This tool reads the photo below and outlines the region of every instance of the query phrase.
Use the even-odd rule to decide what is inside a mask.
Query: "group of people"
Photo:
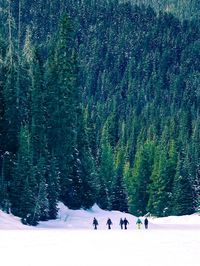
[[[125,229],[126,230],[129,223],[129,222],[126,218],[122,219],[121,217],[119,224],[121,228],[121,229]],[[99,224],[98,221],[94,216],[93,223],[94,228],[96,231]],[[111,219],[109,217],[106,224],[107,225],[109,230],[111,229],[112,224],[113,224]],[[136,222],[136,223],[138,227],[138,229],[140,229],[142,222],[140,218],[138,218]],[[149,219],[145,218],[144,223],[145,229],[148,229],[148,220]]]
[[[120,222],[119,224],[122,230],[124,225],[124,228],[126,231],[127,227],[128,223],[129,224],[128,220],[125,218],[124,217],[124,221],[121,217]]]

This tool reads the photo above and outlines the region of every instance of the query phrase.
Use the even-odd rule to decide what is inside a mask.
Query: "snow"
[[[40,223],[37,227],[29,227],[21,224],[20,219],[9,214],[4,213],[0,210],[0,252],[1,256],[0,265],[5,266],[92,266],[132,266],[136,265],[143,266],[200,266],[199,254],[200,240],[200,216],[197,214],[177,217],[173,216],[162,218],[149,218],[149,229],[145,230],[143,224],[140,230],[138,230],[135,223],[137,218],[129,214],[122,213],[117,211],[103,211],[95,204],[91,210],[71,210],[59,202],[59,208],[58,219]],[[119,226],[120,217],[129,219],[129,225],[128,230],[121,230]],[[98,230],[93,230],[92,225],[93,216],[97,218],[99,223]],[[112,230],[107,230],[106,223],[108,216],[113,222]]]
[[[60,203],[59,204],[58,220],[54,220],[45,222],[40,222],[40,224],[36,227],[41,228],[54,228],[77,229],[91,229],[92,227],[92,222],[94,217],[96,217],[98,221],[99,224],[98,229],[100,230],[107,229],[106,224],[108,218],[112,218],[111,219],[113,223],[112,228],[115,229],[120,229],[119,222],[120,218],[127,218],[132,227],[135,226],[137,218],[132,215],[119,212],[120,211],[106,211],[99,208],[96,204],[89,210],[71,210],[67,208],[64,204]]]
[[[0,229],[23,229],[28,228],[26,229],[30,228],[26,226],[21,223],[20,218],[14,216],[10,214],[7,214],[0,210]]]

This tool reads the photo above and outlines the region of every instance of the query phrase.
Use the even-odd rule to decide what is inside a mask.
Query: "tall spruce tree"
[[[82,171],[81,162],[79,158],[79,152],[76,148],[74,151],[72,164],[73,166],[73,170],[70,176],[69,183],[70,181],[70,184],[68,190],[68,207],[72,209],[80,209],[82,206],[83,202],[83,188]]]
[[[99,185],[98,192],[97,201],[96,201],[99,207],[105,210],[107,210],[112,209],[111,202],[108,192],[108,190],[105,183],[105,181],[100,175],[99,180]]]
[[[108,129],[108,127],[109,126],[105,125],[102,132],[101,145],[101,149],[99,163],[99,174],[100,180],[103,186],[101,189],[100,187],[100,193],[98,198],[97,201],[100,205],[104,205],[105,210],[106,209],[110,209],[112,205],[111,200],[112,195],[113,179],[114,181],[116,175],[114,167],[114,152],[109,142]],[[102,190],[103,188],[104,187],[105,187],[104,192]],[[107,202],[107,206],[105,206],[106,201]],[[105,198],[102,198],[104,194]]]
[[[5,31],[7,36],[7,48],[6,55],[4,60],[5,72],[5,82],[3,88],[3,95],[5,107],[5,127],[6,133],[5,137],[6,145],[6,149],[13,154],[16,154],[18,147],[18,136],[20,128],[19,117],[18,101],[18,97],[17,92],[18,92],[17,81],[17,74],[18,62],[16,54],[16,43],[14,37],[14,19],[12,15],[11,5],[11,1],[8,1],[8,5],[5,11],[7,15],[5,22],[7,26]]]
[[[57,217],[58,207],[59,206],[57,206],[60,194],[60,173],[56,157],[52,154],[53,155],[48,155],[47,158],[46,166],[45,177],[47,184],[48,204],[49,211],[48,215],[50,219],[54,219]]]
[[[117,148],[120,150],[118,150],[116,166],[116,176],[114,182],[113,180],[112,192],[111,201],[112,205],[112,209],[124,212],[128,212],[129,208],[128,207],[128,198],[127,189],[125,184],[124,175],[124,167],[125,161],[124,154],[122,150],[123,149]]]
[[[170,198],[170,193],[167,189],[168,180],[169,178],[167,170],[167,165],[168,163],[166,151],[161,149],[159,146],[155,153],[154,162],[152,173],[149,186],[149,197],[147,209],[150,212],[154,215],[159,216],[164,216],[168,214],[169,212],[170,202],[171,196]]]
[[[141,215],[145,214],[147,205],[149,198],[148,186],[149,184],[152,171],[154,154],[155,145],[154,142],[148,141],[144,144],[144,145],[140,146],[136,154],[136,157],[133,170],[133,178],[131,182],[131,186],[132,192],[130,196],[130,206],[131,212],[135,214],[136,215]]]
[[[81,198],[81,203],[83,208],[90,208],[95,202],[97,198],[96,193],[97,195],[97,190],[98,178],[97,173],[95,167],[95,162],[93,157],[91,151],[89,144],[88,134],[86,121],[84,117],[82,107],[81,109],[81,105],[79,109],[77,128],[77,148],[79,152],[78,156],[78,160],[80,163],[80,171],[79,175],[82,181],[82,189],[79,193],[82,195]]]
[[[50,84],[50,89],[49,93],[51,93],[48,97],[48,105],[47,110],[49,119],[48,130],[48,143],[51,153],[53,153],[57,159],[58,165],[60,172],[60,183],[62,188],[61,193],[61,198],[65,204],[69,203],[68,195],[70,183],[70,177],[73,171],[73,156],[76,143],[77,107],[78,109],[78,90],[76,78],[76,65],[73,46],[73,30],[71,20],[64,14],[60,23],[60,27],[55,49],[52,54],[52,58],[48,66],[47,71],[51,73],[48,76],[47,85]]]
[[[34,165],[33,170],[33,174],[35,179],[37,183],[36,200],[34,212],[34,219],[43,220],[47,220],[49,217],[49,205],[47,187],[48,186],[47,184],[45,176],[46,170],[46,163],[45,158],[41,156],[40,158],[39,156],[37,163]]]
[[[30,121],[29,121],[32,134],[33,156],[34,163],[38,162],[36,161],[41,157],[46,157],[47,151],[48,153],[47,140],[46,131],[47,127],[46,114],[46,104],[45,100],[48,92],[48,89],[44,87],[44,80],[43,71],[44,73],[41,51],[38,47],[33,48],[32,56],[33,56],[30,68],[31,82],[31,96]]]
[[[21,127],[19,138],[19,148],[16,165],[14,171],[13,179],[12,182],[10,200],[11,198],[11,209],[12,213],[18,216],[22,217],[22,221],[29,224],[33,225],[37,224],[39,217],[35,215],[36,198],[37,188],[37,184],[34,173],[33,169],[32,158],[32,151],[31,138],[29,130],[27,125]]]
[[[195,206],[194,189],[191,181],[191,177],[188,170],[189,164],[188,166],[189,162],[187,156],[180,154],[178,159],[176,176],[175,177],[173,187],[173,202],[172,211],[174,215],[181,215],[192,214],[195,210]]]

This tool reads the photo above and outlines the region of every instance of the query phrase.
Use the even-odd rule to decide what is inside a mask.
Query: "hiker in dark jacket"
[[[123,229],[123,226],[124,222],[122,218],[120,220],[119,226],[120,224],[121,229]]]
[[[130,223],[128,221],[125,217],[124,221],[124,225],[125,229],[124,227],[125,231],[127,229],[127,225]]]
[[[110,218],[108,218],[106,225],[108,225],[108,229],[111,229],[112,222]]]
[[[145,229],[148,229],[148,219],[146,217],[144,221]]]
[[[98,223],[97,219],[94,217],[93,221],[93,225],[95,230],[97,229]]]

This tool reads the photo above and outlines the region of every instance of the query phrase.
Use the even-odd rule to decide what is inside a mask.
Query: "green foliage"
[[[97,200],[97,203],[99,207],[105,210],[107,210],[111,209],[111,205],[110,200],[108,193],[108,190],[105,183],[104,179],[100,176],[99,179],[100,179],[99,182],[99,188]]]
[[[32,224],[36,224],[39,218],[39,217],[35,216],[34,210],[35,210],[36,199],[37,185],[35,177],[33,173],[32,156],[32,149],[30,139],[31,141],[30,133],[26,125],[21,128],[19,139],[19,149],[18,156],[15,169],[14,170],[14,179],[12,183],[11,192],[11,208],[13,213],[22,217],[24,223]]]
[[[118,148],[116,164],[116,174],[115,178],[113,182],[112,191],[111,201],[112,207],[113,210],[117,210],[123,212],[127,212],[129,211],[128,202],[128,197],[127,190],[124,179],[124,165],[125,161],[124,154],[121,148]]]
[[[154,151],[155,147],[155,143],[151,141],[147,141],[144,145],[140,145],[138,149],[136,154],[135,161],[133,169],[133,174],[131,182],[131,190],[132,190],[130,198],[130,208],[133,213],[138,216],[140,215],[144,215],[146,211],[146,207],[149,199],[148,184],[149,184],[153,166]]]
[[[176,152],[174,149],[174,144],[172,141],[169,148],[169,152],[167,152],[166,147],[160,146],[157,147],[155,152],[153,168],[150,181],[149,188],[149,199],[147,209],[150,212],[154,215],[159,216],[165,216],[171,214],[172,196],[172,186],[174,178],[176,171]]]
[[[53,92],[48,97],[48,115],[51,115],[48,126],[48,141],[51,152],[55,153],[61,174],[60,175],[60,180],[62,189],[61,192],[61,198],[66,205],[70,199],[68,199],[69,178],[73,170],[73,155],[76,144],[76,134],[78,107],[78,90],[76,78],[76,60],[73,48],[72,49],[73,31],[71,23],[67,16],[63,16],[60,26],[57,42],[53,49],[53,59],[51,57],[47,71],[51,74],[46,77],[48,78],[47,82],[50,86],[50,92]]]
[[[58,199],[62,201],[71,208],[90,208],[96,201],[102,208],[129,211],[137,215],[145,214],[147,211],[158,216],[193,213],[198,207],[200,195],[200,159],[199,110],[200,102],[199,83],[200,77],[199,50],[199,22],[197,16],[199,9],[198,1],[148,1],[119,1],[115,0],[83,1],[60,0],[44,1],[32,1],[2,1],[0,16],[1,23],[0,28],[0,192],[0,207],[22,217],[24,223],[35,225],[38,221],[56,217]],[[68,15],[63,15],[63,10],[67,11]]]
[[[37,190],[35,207],[34,212],[34,216],[38,217],[38,220],[47,220],[49,217],[49,205],[47,188],[48,186],[46,182],[45,175],[46,170],[45,159],[42,157],[40,157],[37,162],[33,169],[34,176],[37,182]]]
[[[173,214],[178,215],[183,215],[190,214],[194,213],[195,209],[195,196],[194,189],[192,185],[191,178],[189,172],[188,158],[183,158],[180,154],[177,165],[177,170],[173,186],[173,203],[172,210]]]
[[[108,129],[105,125],[102,132],[101,146],[101,150],[99,166],[99,175],[102,187],[100,188],[100,192],[99,197],[97,201],[100,205],[101,206],[105,205],[104,206],[105,209],[110,209],[111,207],[111,197],[113,184],[113,180],[114,180],[116,175],[114,167],[114,161],[113,150],[109,142],[108,135]]]
[[[45,175],[47,184],[48,202],[49,213],[48,214],[50,219],[55,219],[57,216],[57,210],[58,212],[57,205],[60,193],[60,185],[59,181],[60,177],[60,174],[57,161],[55,157],[52,155],[50,156],[48,156]]]

